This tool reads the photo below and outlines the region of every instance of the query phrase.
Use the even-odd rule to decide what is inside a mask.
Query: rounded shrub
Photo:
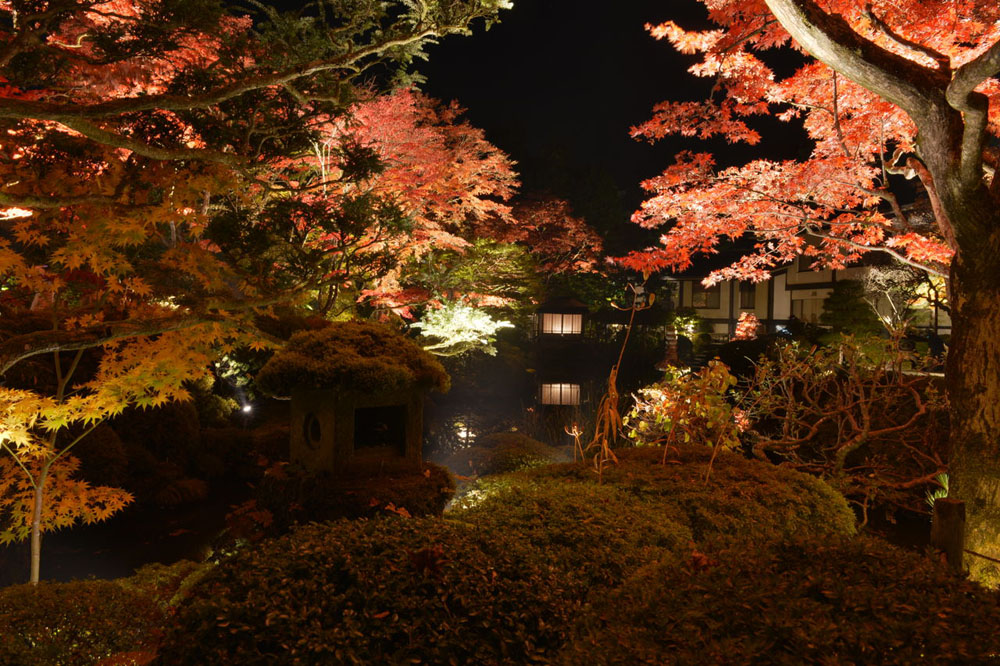
[[[154,649],[164,622],[164,615],[155,602],[147,596],[127,590],[111,581],[88,580],[65,583],[43,582],[35,586],[26,584],[0,589],[0,643],[0,664],[7,666],[37,666],[41,664],[56,666],[90,665],[120,653],[135,653]]]
[[[207,665],[433,663],[447,664],[528,663],[549,659],[566,638],[571,622],[580,609],[579,591],[556,570],[534,564],[530,547],[514,534],[486,534],[475,526],[431,518],[418,519],[384,518],[308,525],[227,559],[196,586],[159,651],[158,665]]]
[[[580,625],[558,661],[564,664],[907,664],[994,664],[1000,654],[1000,637],[994,629],[1000,622],[1000,595],[951,574],[940,562],[869,537],[827,537],[760,544],[734,543],[709,555],[697,553],[684,564],[653,564],[605,599]]]
[[[464,476],[478,476],[502,473],[553,463],[560,459],[560,452],[556,449],[520,433],[512,432],[499,432],[478,437],[476,445],[456,451],[445,461],[445,465],[455,473]]]
[[[664,449],[659,447],[640,447],[615,451],[619,462],[606,464],[602,483],[615,486],[653,505],[670,507],[674,518],[688,527],[696,541],[718,534],[765,540],[800,534],[855,534],[855,517],[844,498],[823,481],[809,475],[761,461],[748,459],[736,453],[722,449],[711,464],[712,451],[708,446],[685,445],[669,452],[667,464],[662,464]],[[558,464],[526,470],[521,475],[542,482],[573,480],[598,482],[592,464],[584,462]]]
[[[558,481],[547,479],[540,481],[516,473],[489,477],[477,481],[448,509],[448,518],[465,522],[489,534],[506,534],[514,536],[529,546],[534,553],[533,558],[539,565],[560,570],[566,575],[581,582],[586,589],[616,586],[639,567],[649,562],[672,556],[686,548],[694,540],[690,530],[683,524],[685,517],[677,508],[650,502],[618,487],[574,480]]]

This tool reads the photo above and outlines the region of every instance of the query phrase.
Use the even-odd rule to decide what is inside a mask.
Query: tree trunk
[[[42,520],[42,511],[44,503],[44,489],[50,462],[42,465],[34,491],[31,531],[30,576],[30,583],[36,586],[40,579],[41,526]]]
[[[983,270],[981,261],[978,271],[967,270],[959,259],[953,263],[951,285],[953,330],[947,365],[947,380],[951,422],[949,480],[950,496],[965,501],[967,510],[965,547],[972,552],[1000,559],[1000,257],[994,256],[989,263],[997,264],[997,270]],[[1000,586],[1000,565],[970,554],[966,559],[972,579],[991,586]]]

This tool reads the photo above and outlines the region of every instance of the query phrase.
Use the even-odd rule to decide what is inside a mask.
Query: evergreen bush
[[[668,506],[677,511],[672,515],[690,529],[696,541],[715,535],[724,534],[764,540],[789,537],[797,533],[850,535],[855,533],[855,517],[844,498],[823,481],[792,469],[746,458],[734,452],[721,450],[709,468],[713,449],[703,445],[683,445],[671,454],[668,464],[660,464],[664,451],[657,446],[615,450],[619,463],[605,465],[602,482],[620,488],[633,496],[657,506]],[[563,463],[519,472],[520,477],[541,483],[571,480],[596,482],[596,473],[588,463]]]
[[[440,515],[454,493],[454,481],[446,469],[426,462],[420,472],[401,465],[398,469],[388,466],[375,475],[344,478],[325,472],[307,472],[293,466],[273,467],[259,483],[255,492],[255,498],[259,507],[270,512],[273,518],[273,533],[278,534],[284,533],[296,522],[322,521],[343,518],[355,519],[402,511],[413,516]]]
[[[383,664],[422,663],[444,664],[529,663],[547,659],[565,641],[571,622],[581,609],[581,591],[556,570],[536,563],[534,549],[517,534],[487,533],[475,526],[431,518],[382,518],[302,526],[286,536],[242,551],[218,567],[194,588],[192,599],[181,610],[176,627],[167,636],[156,663],[165,666]]]
[[[125,589],[114,582],[101,580],[86,580],[66,583],[42,582],[35,586],[27,584],[0,589],[0,664],[7,666],[89,666],[119,653],[135,653],[153,649],[165,620],[164,614],[153,600],[145,595]]]
[[[651,565],[603,601],[580,625],[558,661],[563,664],[874,664],[994,664],[1000,656],[1000,595],[953,575],[940,562],[869,537],[804,537],[766,544],[740,542],[710,554],[697,553],[680,566],[675,563]]]

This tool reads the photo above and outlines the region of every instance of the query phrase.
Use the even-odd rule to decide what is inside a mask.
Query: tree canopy
[[[733,265],[713,273],[711,279],[764,279],[766,270],[803,253],[826,266],[841,267],[876,249],[936,273],[946,273],[959,236],[972,230],[954,228],[942,199],[956,205],[961,189],[980,186],[986,169],[990,179],[998,156],[988,137],[1000,135],[1000,82],[991,77],[998,68],[998,9],[991,2],[866,2],[843,0],[820,6],[811,1],[781,0],[767,2],[733,0],[706,4],[719,29],[692,33],[672,22],[646,26],[655,38],[668,40],[680,52],[700,55],[690,72],[716,81],[710,98],[700,102],[665,102],[657,106],[651,119],[631,130],[636,137],[651,140],[674,134],[705,139],[716,137],[752,145],[762,141],[753,119],[766,115],[802,123],[813,143],[808,159],[781,161],[762,159],[720,170],[710,153],[685,151],[662,174],[643,183],[651,195],[632,219],[649,228],[670,223],[660,248],[631,254],[625,264],[638,269],[685,268],[697,253],[713,251],[720,239],[756,238],[755,250]],[[915,177],[924,185],[933,216],[905,208],[898,180]],[[774,66],[789,59],[788,48],[817,54],[789,76],[779,77]],[[964,184],[953,183],[940,171],[945,168]],[[820,244],[808,245],[806,236],[822,239]],[[958,160],[953,164],[930,164],[945,159]]]

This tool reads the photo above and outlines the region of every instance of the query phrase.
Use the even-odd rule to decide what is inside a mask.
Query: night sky
[[[422,88],[432,96],[446,100],[455,99],[468,110],[468,119],[517,161],[526,193],[548,193],[569,199],[579,213],[603,232],[633,243],[639,240],[627,218],[643,198],[639,182],[662,171],[681,143],[667,140],[654,146],[631,139],[629,128],[649,118],[653,106],[664,99],[695,99],[706,96],[709,84],[685,73],[693,57],[676,54],[669,45],[650,38],[643,25],[672,19],[688,27],[707,26],[704,7],[693,0],[634,0],[605,6],[601,12],[585,11],[577,0],[515,0],[514,10],[503,12],[501,22],[487,32],[480,27],[471,37],[453,37],[430,49],[430,61],[419,68],[429,79]]]
[[[526,193],[549,193],[568,199],[575,209],[610,240],[609,254],[656,242],[657,233],[644,233],[627,220],[643,199],[640,182],[663,171],[680,149],[705,150],[705,143],[673,137],[653,145],[631,139],[629,128],[648,119],[659,101],[705,99],[712,82],[694,77],[685,71],[697,58],[676,53],[667,42],[656,42],[643,27],[671,19],[688,29],[711,28],[704,6],[694,0],[632,0],[602,5],[602,12],[586,11],[577,0],[514,0],[514,9],[502,13],[501,22],[487,32],[480,26],[471,37],[451,37],[429,49],[431,60],[418,68],[428,78],[422,89],[441,100],[456,100],[467,109],[470,122],[486,131],[487,138],[517,160]],[[742,161],[752,153],[720,143],[710,146],[722,163]],[[772,155],[782,152],[789,142],[779,140],[768,145]]]

